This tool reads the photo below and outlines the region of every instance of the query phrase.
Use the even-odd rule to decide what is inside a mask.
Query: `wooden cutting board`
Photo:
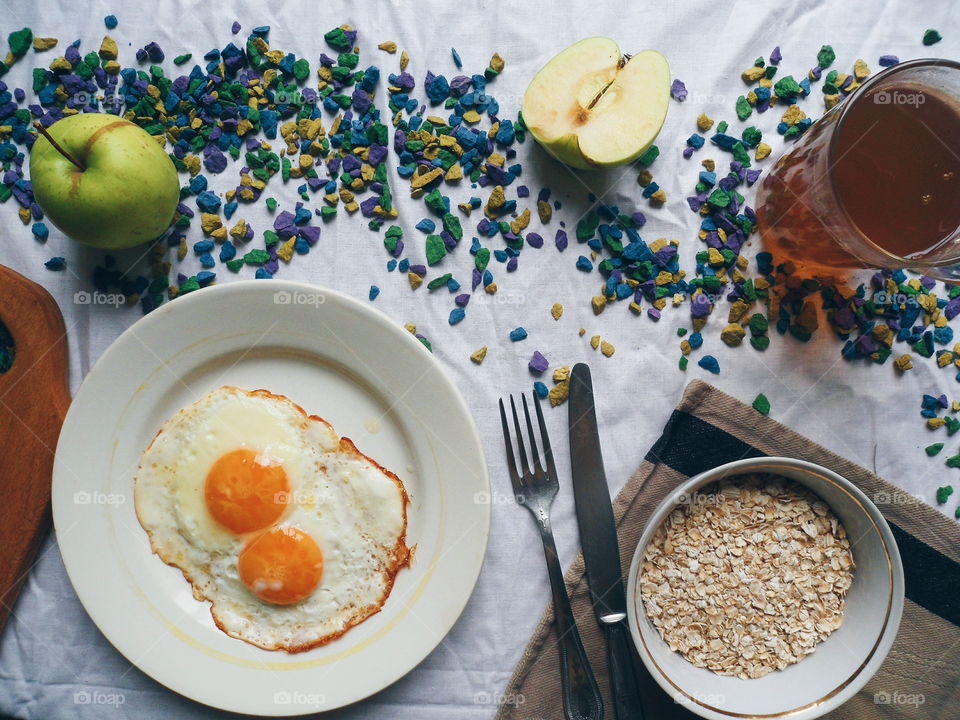
[[[70,401],[68,378],[68,350],[64,322],[56,302],[42,287],[0,264],[0,319],[14,341],[13,364],[4,372],[0,372],[0,493],[3,521],[0,525],[0,631],[4,627],[24,581],[35,560],[37,551],[49,530],[52,469],[60,429]],[[4,352],[0,347],[0,368],[4,367]]]

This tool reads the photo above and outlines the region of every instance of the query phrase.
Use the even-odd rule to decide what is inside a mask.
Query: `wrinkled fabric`
[[[445,290],[412,292],[405,277],[387,272],[382,237],[342,211],[324,229],[312,252],[280,267],[277,278],[319,283],[366,300],[371,283],[382,289],[373,305],[399,323],[413,323],[433,344],[436,356],[460,388],[476,420],[489,463],[493,506],[489,552],[476,589],[462,617],[440,646],[408,676],[364,702],[334,714],[341,719],[388,717],[392,720],[489,720],[550,595],[538,533],[527,511],[513,504],[506,475],[496,398],[508,392],[529,391],[534,378],[526,365],[537,349],[553,367],[585,360],[592,366],[610,493],[622,487],[662,428],[688,380],[701,377],[749,403],[760,390],[771,399],[773,418],[931,502],[945,470],[921,451],[932,440],[917,411],[921,393],[959,395],[952,372],[915,357],[915,368],[899,378],[893,368],[845,363],[839,356],[841,344],[825,326],[808,345],[775,336],[767,352],[725,347],[718,338],[726,317],[713,316],[686,373],[678,371],[680,326],[689,327],[689,307],[666,308],[659,323],[632,314],[621,301],[594,317],[589,299],[600,291],[601,275],[576,270],[575,223],[589,208],[588,192],[626,212],[643,209],[649,221],[640,233],[647,242],[660,237],[680,240],[681,268],[693,272],[698,218],[686,205],[704,158],[715,158],[722,172],[730,158],[708,144],[687,162],[680,154],[700,112],[729,121],[734,131],[756,123],[778,154],[777,111],[738,122],[733,103],[746,89],[738,74],[779,44],[784,56],[780,72],[800,78],[814,65],[821,43],[833,44],[839,69],[848,73],[859,56],[877,71],[879,55],[956,57],[960,48],[956,6],[947,0],[783,3],[477,3],[278,0],[252,3],[164,1],[147,4],[93,1],[85,3],[0,3],[5,32],[29,24],[35,35],[61,38],[56,50],[27,54],[3,79],[12,87],[31,88],[30,68],[51,63],[77,37],[83,52],[96,51],[106,31],[102,17],[115,12],[120,25],[109,33],[119,44],[122,64],[133,65],[135,50],[154,40],[165,50],[167,75],[185,74],[209,49],[244,40],[254,26],[271,25],[271,46],[308,58],[314,72],[326,30],[345,22],[358,28],[362,68],[373,62],[384,72],[375,103],[386,109],[386,73],[398,71],[398,57],[375,49],[389,39],[408,51],[419,97],[427,71],[458,75],[449,49],[456,46],[467,72],[482,72],[495,50],[506,59],[506,70],[489,85],[506,118],[515,119],[527,82],[550,56],[583,36],[610,35],[626,53],[659,48],[690,93],[683,103],[673,101],[658,140],[662,153],[651,170],[670,200],[659,210],[640,197],[636,167],[574,175],[529,141],[517,149],[531,197],[518,205],[531,207],[539,189],[548,185],[562,205],[545,228],[534,218],[528,230],[545,237],[543,249],[525,248],[514,273],[492,260],[498,295],[475,294],[458,326],[447,324],[455,298]],[[116,652],[87,617],[72,589],[51,536],[31,574],[0,641],[0,711],[19,719],[212,718],[221,714],[165,690]],[[140,310],[75,304],[74,293],[91,290],[90,276],[103,253],[75,246],[53,227],[43,246],[20,224],[13,201],[0,206],[4,230],[0,261],[44,285],[60,304],[69,332],[72,390],[112,341],[140,317]],[[562,485],[553,516],[561,560],[568,565],[577,549],[563,407],[546,412]],[[429,212],[407,196],[404,182],[390,171],[411,263],[424,262],[423,235],[413,226]],[[464,222],[465,240],[434,269],[454,273],[466,289],[470,279],[469,240],[479,216]],[[260,236],[274,221],[262,202],[236,211]],[[296,185],[274,178],[265,193],[292,212]],[[236,185],[239,163],[230,163],[225,173],[209,177],[211,189],[221,193]],[[695,362],[706,352],[719,358],[720,376],[708,376]],[[597,333],[617,349],[610,359],[591,349],[588,339]],[[488,193],[464,183],[448,191],[453,202]],[[570,234],[570,247],[558,254],[552,239],[562,220]],[[928,49],[920,43],[925,28],[938,27],[945,39]],[[64,255],[69,269],[56,274],[43,268],[44,260]],[[218,265],[218,282],[254,277],[250,267],[235,275]],[[804,107],[813,115],[823,111],[818,83]],[[490,348],[483,366],[472,364],[468,355],[484,344]],[[189,275],[202,269],[191,252],[180,267]],[[116,253],[120,266],[131,264],[143,250]],[[171,59],[188,51],[192,62],[176,70]],[[510,343],[508,333],[522,324],[529,336]],[[559,322],[549,312],[556,301],[566,306]],[[244,26],[237,36],[229,31],[235,19]],[[194,226],[187,243],[202,239]]]

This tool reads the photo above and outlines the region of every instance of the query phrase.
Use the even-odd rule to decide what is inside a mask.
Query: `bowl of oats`
[[[768,457],[737,460],[696,476],[679,485],[653,512],[639,540],[628,579],[628,620],[635,645],[648,671],[673,699],[701,717],[713,720],[753,717],[807,720],[820,717],[852,697],[880,667],[896,636],[904,601],[903,570],[894,537],[878,509],[856,486],[830,470],[805,461]]]

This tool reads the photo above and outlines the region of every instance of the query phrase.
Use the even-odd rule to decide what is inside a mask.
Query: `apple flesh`
[[[580,41],[560,52],[537,73],[525,92],[522,109],[524,123],[537,141],[549,152],[566,165],[582,169],[615,167],[633,161],[652,143],[663,124],[669,103],[670,75],[667,60],[657,51],[645,50],[626,59],[612,38],[592,37]]]
[[[56,122],[39,135],[30,152],[30,173],[35,199],[49,219],[68,236],[82,243],[104,249],[116,250],[135,246],[158,237],[170,226],[179,200],[179,182],[176,168],[157,140],[136,125],[115,115],[100,113],[84,113],[66,117]]]

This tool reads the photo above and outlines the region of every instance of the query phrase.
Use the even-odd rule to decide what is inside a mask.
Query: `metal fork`
[[[559,487],[549,439],[538,398],[534,403],[544,452],[545,472],[541,461],[525,394],[521,396],[530,446],[533,471],[529,467],[520,423],[512,394],[510,404],[522,474],[518,473],[511,436],[503,399],[499,400],[499,406],[511,480],[516,502],[528,509],[538,522],[551,585],[561,664],[561,681],[564,713],[567,720],[603,720],[603,704],[599,689],[585,652],[574,618],[566,589],[550,522],[550,507]]]

